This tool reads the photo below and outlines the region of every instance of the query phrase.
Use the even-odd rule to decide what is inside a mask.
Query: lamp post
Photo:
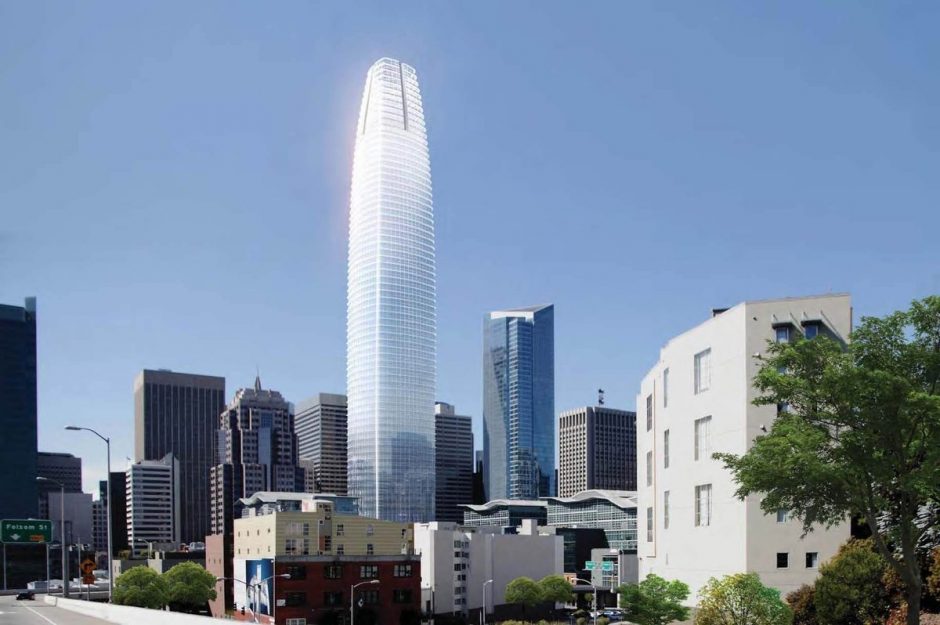
[[[216,585],[220,582],[227,581],[236,581],[243,584],[246,588],[246,603],[251,591],[251,586],[245,581],[237,578],[231,577],[223,577],[219,578],[216,578]],[[258,622],[256,610],[249,608],[252,612],[253,622],[257,623]],[[224,588],[223,590],[223,604],[224,602]]]
[[[486,585],[493,583],[493,579],[485,580],[482,586],[482,602],[483,604],[481,614],[481,621],[482,625],[486,625],[486,614],[487,610],[486,593]]]
[[[355,625],[354,621],[355,595],[355,589],[360,586],[365,585],[379,584],[379,579],[374,579],[372,580],[358,583],[351,586],[350,595],[350,625]]]
[[[110,440],[91,428],[69,425],[64,429],[72,431],[87,431],[92,433],[105,442],[107,450],[107,498],[105,503],[106,507],[107,539],[108,592],[108,602],[113,603],[113,582],[112,559],[112,537],[111,470]]]
[[[596,585],[592,582],[581,578],[572,578],[576,581],[580,582],[585,583],[591,586],[593,590],[594,607],[593,624],[597,625],[597,616],[599,609],[597,601],[597,589]]]
[[[283,574],[278,574],[269,576],[254,584],[256,601],[256,608],[260,606],[260,600],[261,596],[260,589],[269,580],[278,578],[287,579],[292,578],[288,572]],[[256,619],[255,623],[260,621],[257,620],[257,609],[253,611]],[[274,611],[272,607],[272,618]]]
[[[65,486],[63,482],[49,478],[39,476],[35,479],[40,482],[48,482],[53,483],[59,486],[61,490],[60,510],[61,514],[60,536],[61,562],[63,586],[63,597],[68,597],[68,565],[67,563],[68,557],[66,549],[65,530],[65,499],[64,501]],[[47,548],[47,578],[49,574],[48,571],[48,545]],[[47,594],[49,591],[47,579]]]

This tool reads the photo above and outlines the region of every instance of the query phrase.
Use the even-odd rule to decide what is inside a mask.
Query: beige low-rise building
[[[314,499],[300,511],[278,511],[263,515],[234,519],[234,554],[235,559],[273,558],[281,556],[316,555],[376,555],[411,554],[414,550],[413,526],[409,523],[385,521],[357,516],[335,514],[333,503]]]

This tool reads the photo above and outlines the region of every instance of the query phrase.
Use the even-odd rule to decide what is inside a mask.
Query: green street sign
[[[585,569],[588,570],[594,570],[596,566],[597,563],[594,561],[586,561],[585,565]]]
[[[609,561],[604,561],[602,564],[602,570],[605,571],[613,571],[614,569],[614,563]]]
[[[2,520],[0,523],[0,542],[5,543],[18,543],[22,544],[39,543],[38,544],[51,542],[52,536],[52,522],[48,520]]]

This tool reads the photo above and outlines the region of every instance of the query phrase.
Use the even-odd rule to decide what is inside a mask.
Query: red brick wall
[[[356,598],[361,597],[363,591],[378,591],[378,604],[364,606],[376,611],[378,625],[399,625],[402,611],[410,609],[420,611],[421,592],[420,585],[420,558],[406,560],[398,557],[384,561],[378,557],[359,560],[291,562],[280,560],[275,561],[275,575],[285,574],[293,566],[305,566],[307,579],[277,579],[275,587],[275,624],[286,625],[287,618],[305,618],[308,625],[317,625],[323,615],[333,610],[338,611],[343,623],[349,623],[350,586],[367,580],[360,578],[360,565],[377,565],[379,584],[364,585],[356,589]],[[288,593],[305,592],[305,605],[294,607],[279,605]],[[332,564],[342,564],[342,576],[338,579],[326,579],[325,568]],[[342,603],[337,606],[326,606],[324,594],[328,592],[342,592]],[[393,603],[394,590],[411,590],[411,603]],[[395,564],[411,564],[411,577],[394,577]]]

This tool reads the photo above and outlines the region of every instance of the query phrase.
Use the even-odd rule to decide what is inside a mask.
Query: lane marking
[[[26,609],[43,619],[52,625],[59,625],[53,621],[49,618],[28,606],[22,606]]]

